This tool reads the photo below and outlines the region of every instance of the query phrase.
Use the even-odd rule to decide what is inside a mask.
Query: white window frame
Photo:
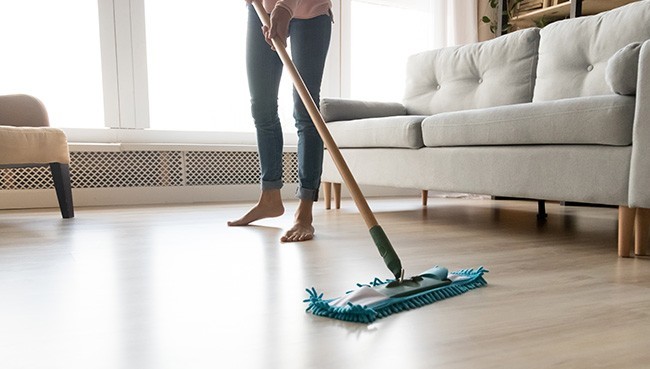
[[[98,0],[100,24],[100,39],[101,47],[105,113],[105,126],[110,128],[133,129],[142,129],[149,128],[149,112],[147,70],[145,21],[144,14],[144,0]]]

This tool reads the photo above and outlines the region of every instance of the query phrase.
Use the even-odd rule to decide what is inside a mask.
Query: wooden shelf
[[[512,18],[512,23],[530,23],[543,18],[550,21],[567,18],[570,16],[571,0],[560,4],[554,5],[524,13]],[[583,0],[582,7],[582,15],[594,15],[604,11],[610,10],[639,0]]]

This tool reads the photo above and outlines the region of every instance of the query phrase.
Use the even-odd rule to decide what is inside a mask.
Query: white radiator
[[[73,189],[88,188],[160,187],[238,185],[258,184],[260,175],[257,152],[248,151],[106,151],[83,151],[70,153],[71,158],[70,169]],[[53,188],[49,167],[34,167],[32,168],[12,168],[0,169],[0,190],[28,190]],[[284,183],[297,183],[297,158],[295,152],[285,152],[284,157]]]

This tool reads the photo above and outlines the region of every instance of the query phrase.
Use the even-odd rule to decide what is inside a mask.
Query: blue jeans
[[[278,114],[278,93],[283,66],[279,57],[266,42],[261,31],[261,23],[253,7],[249,6],[246,59],[249,88],[251,97],[251,110],[257,134],[257,142],[260,161],[262,190],[282,188],[283,183],[283,140],[281,124]],[[320,99],[320,90],[325,62],[331,37],[331,16],[324,15],[309,19],[291,19],[289,33],[292,59],[314,101],[318,103]],[[298,136],[298,171],[299,185],[295,196],[301,199],[317,201],[323,158],[323,143],[302,101],[294,88],[293,95],[294,106],[293,113]]]

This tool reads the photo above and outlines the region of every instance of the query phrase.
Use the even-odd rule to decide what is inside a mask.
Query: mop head
[[[400,283],[394,280],[384,280],[376,279],[368,284],[357,284],[359,289],[347,292],[343,297],[332,299],[323,299],[323,294],[318,292],[313,288],[307,290],[309,298],[303,301],[309,304],[307,311],[315,315],[327,317],[350,322],[369,323],[392,314],[407,310],[413,309],[464,293],[473,289],[488,285],[482,275],[488,271],[481,267],[477,269],[466,269],[448,273],[447,268],[435,267]]]

